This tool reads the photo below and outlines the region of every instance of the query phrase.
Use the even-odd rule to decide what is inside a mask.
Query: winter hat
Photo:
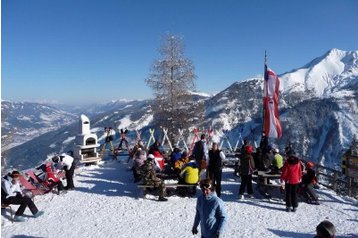
[[[315,166],[313,162],[309,161],[308,161],[306,165],[306,168],[313,168]]]
[[[147,158],[148,161],[151,161],[155,159],[154,155],[153,154],[149,154]]]
[[[55,163],[58,163],[59,159],[60,159],[58,155],[52,157],[52,161]]]
[[[181,157],[184,158],[188,156],[186,155],[188,155],[186,151],[183,152]]]
[[[318,237],[321,238],[334,238],[336,233],[336,229],[334,225],[329,221],[327,220],[323,220],[316,228],[316,232]]]
[[[211,179],[207,178],[208,179],[204,179],[200,181],[200,188],[206,188],[210,189],[212,186],[211,187],[212,183]]]

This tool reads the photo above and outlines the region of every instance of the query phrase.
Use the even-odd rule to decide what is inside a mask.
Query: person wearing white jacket
[[[64,169],[65,171],[65,175],[67,182],[67,186],[64,188],[67,190],[74,190],[75,186],[74,188],[73,178],[75,167],[74,158],[71,156],[67,154],[63,153],[63,154],[52,157],[52,161],[55,163],[59,163],[58,164],[59,167]]]
[[[23,217],[23,213],[28,206],[30,210],[34,217],[40,217],[44,212],[38,210],[31,198],[23,194],[21,189],[19,180],[20,174],[18,171],[13,171],[10,175],[10,173],[6,176],[2,178],[2,184],[1,188],[2,192],[1,201],[4,204],[10,204],[21,205],[18,209],[15,214],[14,221],[18,221],[21,222],[27,220]]]

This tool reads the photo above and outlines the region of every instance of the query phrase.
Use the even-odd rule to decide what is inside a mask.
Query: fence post
[[[348,187],[348,196],[351,197],[352,197],[352,179],[353,181],[352,177],[348,177],[348,185],[347,183]]]
[[[337,182],[338,176],[337,172],[334,172],[333,181],[333,187],[332,187],[334,191],[337,191]]]

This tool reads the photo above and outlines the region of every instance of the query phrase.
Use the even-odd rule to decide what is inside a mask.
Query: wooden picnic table
[[[269,180],[275,179],[279,179],[281,175],[279,174],[272,174],[268,173],[265,171],[258,171],[257,175],[254,175],[253,178],[256,178],[257,188],[257,189],[261,195],[262,195],[265,197],[271,198],[274,193],[274,190],[281,187],[281,185],[276,183],[270,183]]]
[[[268,183],[269,179],[279,179],[281,175],[282,174],[271,174],[264,171],[258,171],[257,176],[257,182],[258,184],[267,185],[273,185]]]

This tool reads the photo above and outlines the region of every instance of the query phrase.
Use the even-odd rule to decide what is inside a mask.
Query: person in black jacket
[[[218,144],[213,142],[212,147],[212,148],[209,152],[209,163],[208,168],[209,176],[216,188],[216,192],[218,197],[222,196],[221,195],[221,186],[222,174],[223,160],[225,159],[225,155],[222,151],[218,149]]]
[[[192,155],[195,159],[197,164],[199,167],[199,171],[206,169],[207,165],[208,149],[207,151],[206,135],[204,134],[202,134],[199,141],[196,142],[193,149]]]
[[[316,173],[314,169],[314,163],[310,161],[309,160],[306,164],[306,172],[302,177],[301,187],[303,194],[307,200],[307,202],[312,204],[319,205],[318,197],[314,189],[314,185],[315,187],[317,183]]]

